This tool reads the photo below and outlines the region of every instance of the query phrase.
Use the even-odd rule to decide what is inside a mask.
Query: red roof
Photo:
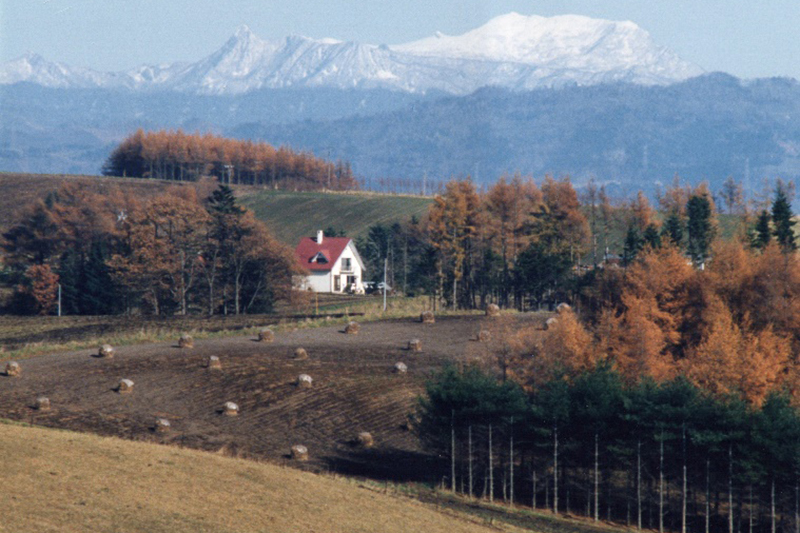
[[[325,271],[331,269],[352,239],[345,237],[332,237],[324,236],[321,245],[317,244],[316,239],[309,237],[303,238],[298,245],[295,251],[295,255],[300,264],[308,270],[317,271]],[[322,262],[312,261],[320,252],[328,262]]]

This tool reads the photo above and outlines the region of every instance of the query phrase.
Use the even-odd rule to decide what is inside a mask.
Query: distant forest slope
[[[319,230],[331,227],[351,238],[365,235],[370,227],[377,224],[388,225],[409,220],[414,216],[421,218],[427,211],[432,200],[428,197],[389,195],[366,193],[351,193],[347,194],[312,192],[263,191],[253,194],[246,193],[241,198],[242,204],[253,210],[259,219],[265,221],[275,236],[280,240],[288,244],[295,245],[302,237],[314,235]]]
[[[138,197],[145,198],[157,195],[169,186],[181,184],[157,180],[147,180],[128,178],[108,178],[97,176],[61,174],[35,174],[4,172],[0,172],[0,231],[5,230],[19,219],[24,209],[38,200],[46,200],[49,194],[53,194],[65,183],[82,183],[97,192],[107,192],[114,188],[122,188],[136,193]]]

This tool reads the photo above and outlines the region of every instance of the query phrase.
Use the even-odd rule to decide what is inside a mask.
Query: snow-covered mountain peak
[[[653,42],[648,33],[633,23],[602,20],[576,15],[549,17],[523,15],[513,12],[490,19],[486,24],[460,35],[451,36],[440,33],[418,41],[392,46],[345,42],[330,38],[316,39],[295,35],[273,42],[260,39],[247,25],[243,25],[214,53],[194,63],[153,66],[145,65],[126,72],[104,73],[52,63],[32,53],[0,66],[0,85],[26,81],[52,87],[124,87],[136,90],[172,90],[195,93],[236,94],[264,88],[295,87],[379,87],[413,92],[433,89],[461,95],[486,86],[526,89],[574,84],[587,85],[615,81],[623,81],[650,85],[676,82],[703,73],[700,69]]]
[[[438,32],[432,37],[392,47],[396,51],[430,57],[464,58],[494,61],[510,61],[536,65],[562,58],[576,58],[591,53],[598,45],[609,39],[627,42],[618,42],[621,48],[634,44],[639,49],[652,46],[648,33],[631,22],[616,22],[576,15],[566,15],[547,17],[535,15],[527,16],[512,12],[492,19],[482,26],[458,36],[447,36]],[[615,53],[616,50],[605,47],[602,53]]]

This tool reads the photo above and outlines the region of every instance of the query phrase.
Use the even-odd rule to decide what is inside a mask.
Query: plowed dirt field
[[[195,341],[195,348],[183,349],[172,343],[119,347],[112,359],[98,359],[96,349],[21,360],[22,374],[18,377],[0,376],[0,417],[26,421],[40,425],[202,449],[251,458],[288,462],[291,445],[306,445],[310,458],[306,468],[398,480],[435,480],[441,461],[425,453],[407,422],[427,378],[449,361],[488,354],[501,340],[498,322],[479,316],[437,318],[436,324],[422,324],[417,320],[403,319],[364,323],[357,335],[345,335],[341,326],[303,329],[277,334],[273,343],[264,343],[245,336]],[[359,432],[370,431],[376,445],[366,450],[352,444]],[[495,330],[493,343],[479,343],[474,340],[479,329]],[[232,417],[220,413],[227,400],[240,405],[240,415]],[[170,420],[171,431],[157,434],[153,424],[159,416]],[[115,390],[121,378],[134,381],[133,393],[121,394]],[[37,396],[49,397],[52,407],[48,412],[34,409]],[[306,390],[295,385],[300,373],[312,376],[314,385]],[[206,361],[211,354],[220,357],[222,370],[206,369]],[[423,350],[420,354],[406,349],[411,338],[421,339]],[[304,347],[310,356],[306,361],[292,358],[295,348]],[[396,361],[408,365],[408,374],[393,373]],[[541,314],[514,319],[542,323]]]

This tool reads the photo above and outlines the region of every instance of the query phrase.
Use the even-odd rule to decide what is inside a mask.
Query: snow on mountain
[[[308,87],[383,88],[411,92],[438,90],[463,95],[486,85],[523,89],[571,84],[586,85],[612,81],[626,81],[648,85],[673,83],[699,74],[703,71],[654,43],[647,32],[630,22],[613,22],[572,15],[548,18],[511,13],[493,19],[483,26],[459,36],[438,35],[395,47],[292,36],[277,42],[261,40],[246,26],[242,26],[219,50],[195,63],[139,67],[125,72],[107,73],[72,68],[31,55],[0,65],[0,85],[26,81],[52,87],[122,87],[135,90],[169,90],[205,94],[239,94],[262,88]]]
[[[458,36],[449,36],[438,33],[432,37],[393,47],[396,51],[416,56],[478,60],[499,63],[519,63],[536,67],[541,72],[531,74],[542,81],[560,74],[580,84],[590,84],[596,79],[621,79],[646,84],[670,83],[702,74],[702,69],[684,61],[666,48],[656,45],[647,32],[631,22],[617,22],[572,15],[550,17],[524,16],[514,12],[491,19],[487,24]]]

